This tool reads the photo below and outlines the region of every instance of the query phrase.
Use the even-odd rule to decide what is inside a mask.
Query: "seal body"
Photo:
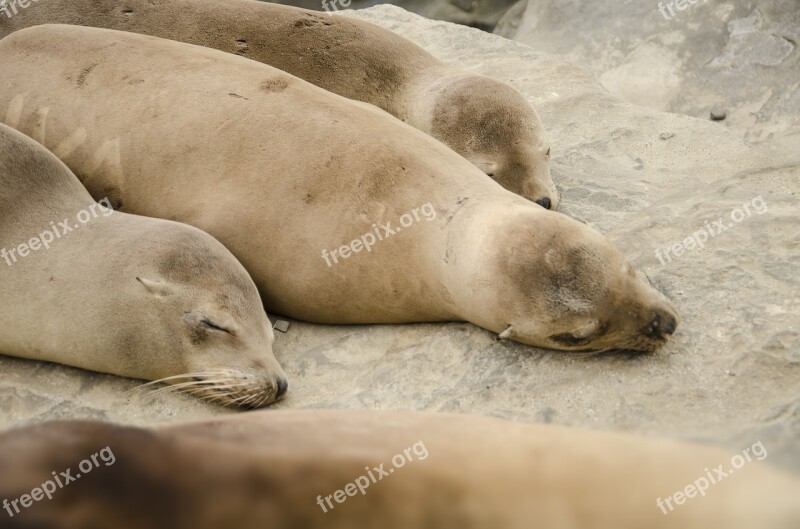
[[[0,330],[0,354],[59,363],[95,371],[148,380],[168,379],[201,397],[227,404],[261,405],[271,403],[286,390],[285,376],[272,353],[272,332],[255,286],[240,263],[215,239],[195,228],[166,220],[143,218],[111,210],[106,199],[97,204],[67,167],[38,143],[14,130],[0,124]]]
[[[89,28],[47,25],[21,30],[0,41],[0,114],[6,123],[34,136],[60,156],[95,196],[111,196],[124,211],[185,222],[212,234],[235,254],[256,281],[268,310],[303,320],[326,323],[391,323],[465,320],[524,343],[567,350],[622,348],[651,351],[673,334],[678,319],[671,304],[635,274],[620,253],[606,239],[580,222],[530,203],[486,178],[477,168],[440,143],[370,105],[339,97],[269,66],[213,50],[135,34]]]
[[[550,147],[546,140],[538,115],[522,95],[508,85],[487,77],[464,72],[444,64],[408,40],[370,23],[277,4],[247,0],[129,0],[123,3],[113,0],[49,0],[31,6],[9,17],[0,16],[0,37],[28,26],[52,23],[82,25],[140,33],[208,47],[243,56],[278,68],[337,94],[375,105],[438,139],[472,162],[509,190],[554,210],[560,200],[551,178],[549,166]]]
[[[54,483],[52,496],[16,513],[13,504],[8,506],[13,517],[2,511],[5,527],[27,527],[26,520],[36,520],[36,527],[67,529],[91,527],[195,529],[289,527],[324,529],[437,527],[443,529],[582,529],[588,527],[602,529],[795,529],[800,522],[799,485],[797,479],[771,469],[764,444],[756,443],[745,453],[627,436],[458,415],[337,410],[271,411],[237,415],[214,421],[149,430],[94,423],[53,423],[0,434],[0,464],[10,478],[0,481],[0,497],[10,501],[53,479],[52,470],[87,468],[92,470],[61,489]],[[730,477],[718,479],[714,469],[730,472],[734,455],[743,462]],[[677,503],[672,499],[690,486],[695,490]]]

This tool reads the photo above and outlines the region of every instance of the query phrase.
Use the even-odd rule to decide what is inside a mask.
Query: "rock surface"
[[[272,0],[272,3],[284,4],[318,11],[323,10],[330,12],[341,11],[348,9],[362,9],[382,4],[389,3],[431,19],[448,21],[479,28],[488,31],[492,31],[501,18],[517,0],[397,0],[391,1],[381,0]]]
[[[410,38],[445,61],[512,83],[538,108],[552,143],[554,177],[563,192],[563,210],[608,234],[677,304],[684,320],[672,343],[656,354],[637,357],[587,357],[540,350],[513,343],[497,343],[489,333],[468,324],[330,327],[294,322],[286,334],[277,333],[276,354],[291,378],[290,397],[278,407],[413,409],[484,414],[525,421],[583,426],[723,444],[734,454],[760,440],[768,450],[770,463],[800,471],[800,327],[800,273],[800,169],[794,164],[776,164],[762,148],[749,145],[720,123],[634,106],[610,95],[589,72],[575,63],[475,29],[428,20],[390,5],[346,14],[382,25]],[[52,418],[97,418],[139,424],[188,420],[227,412],[179,395],[165,395],[156,401],[125,395],[137,382],[60,367],[0,357],[0,425],[6,427]],[[703,250],[688,249],[661,264],[654,251],[673,246],[721,217],[727,230],[706,240]]]
[[[660,2],[622,2],[618,0],[579,2],[568,0],[525,0],[504,18],[495,30],[497,34],[528,44],[538,50],[564,55],[589,69],[611,93],[627,101],[652,108],[708,119],[712,109],[727,115],[722,123],[748,141],[766,144],[774,158],[800,160],[800,3],[795,0],[732,1],[668,0]]]

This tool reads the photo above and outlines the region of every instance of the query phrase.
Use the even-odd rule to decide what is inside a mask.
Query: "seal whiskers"
[[[222,369],[217,371],[189,373],[167,377],[134,387],[130,392],[139,392],[146,391],[146,396],[150,398],[174,392],[184,392],[205,401],[218,403],[228,407],[251,408],[257,408],[276,400],[271,398],[281,391],[275,384],[268,384],[253,374],[229,369]],[[167,384],[166,386],[147,391],[157,384]],[[177,382],[186,379],[192,379],[185,382]],[[283,395],[277,395],[278,399]]]

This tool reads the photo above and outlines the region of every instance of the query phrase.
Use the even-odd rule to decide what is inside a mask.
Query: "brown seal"
[[[293,527],[308,529],[402,529],[426,527],[441,529],[580,529],[589,527],[603,529],[794,529],[800,526],[800,482],[769,467],[767,447],[759,443],[740,452],[546,425],[528,425],[487,418],[458,415],[339,410],[271,411],[235,415],[219,420],[150,430],[95,423],[52,423],[0,434],[1,499],[7,499],[0,512],[3,527],[56,529],[168,527],[172,529],[193,529]]]
[[[98,205],[65,165],[35,141],[0,124],[0,329],[0,353],[16,357],[53,362],[105,373],[148,380],[163,380],[205,399],[232,406],[253,407],[269,404],[286,393],[286,377],[272,354],[273,333],[256,288],[240,263],[215,239],[195,228],[169,221],[135,216],[110,210],[106,198]]]
[[[11,18],[0,16],[0,38],[25,27],[51,23],[82,25],[140,33],[213,48],[246,57],[276,67],[339,95],[373,104],[435,137],[475,164],[504,187],[547,208],[556,209],[560,197],[552,181],[549,167],[550,149],[537,113],[520,93],[507,84],[446,65],[410,41],[376,25],[353,19],[264,2],[243,0],[166,0],[47,0],[16,13]]]
[[[0,41],[0,117],[23,132],[44,137],[43,142],[71,167],[94,196],[113,196],[127,212],[182,221],[212,234],[232,251],[254,278],[269,311],[316,323],[396,323],[430,321],[469,321],[522,343],[566,350],[626,349],[649,352],[664,343],[678,325],[676,311],[663,295],[641,279],[608,240],[584,224],[531,203],[497,185],[452,150],[372,106],[342,98],[268,66],[214,50],[135,34],[74,26],[47,25],[21,30]]]

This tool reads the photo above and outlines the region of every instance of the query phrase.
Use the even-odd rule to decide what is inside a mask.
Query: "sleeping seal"
[[[240,263],[216,240],[196,228],[168,221],[135,216],[111,210],[93,199],[67,167],[41,145],[4,125],[0,125],[0,346],[0,354],[59,363],[85,369],[134,378],[164,381],[207,400],[238,407],[260,407],[282,397],[287,387],[286,377],[272,354],[273,334],[256,288]]]
[[[224,419],[151,430],[85,422],[45,424],[0,434],[0,464],[10,479],[0,480],[0,500],[7,499],[0,513],[5,527],[55,529],[168,527],[172,529],[216,529],[220,528],[389,529],[427,528],[446,529],[795,529],[800,526],[799,480],[772,469],[766,460],[769,448],[759,442],[739,452],[621,435],[460,415],[336,410],[272,411],[234,415]],[[70,469],[83,475],[68,486],[59,487],[52,474]],[[30,493],[37,486],[50,492],[51,499],[30,502]],[[28,506],[15,499],[28,495]]]
[[[81,25],[135,32],[208,47],[243,56],[276,67],[339,95],[373,104],[440,140],[476,165],[506,188],[547,208],[556,209],[560,198],[549,173],[550,149],[537,113],[520,93],[507,84],[446,65],[410,41],[374,24],[271,3],[245,0],[48,0],[15,13],[11,18],[0,15],[0,38],[25,27],[50,23]]]

